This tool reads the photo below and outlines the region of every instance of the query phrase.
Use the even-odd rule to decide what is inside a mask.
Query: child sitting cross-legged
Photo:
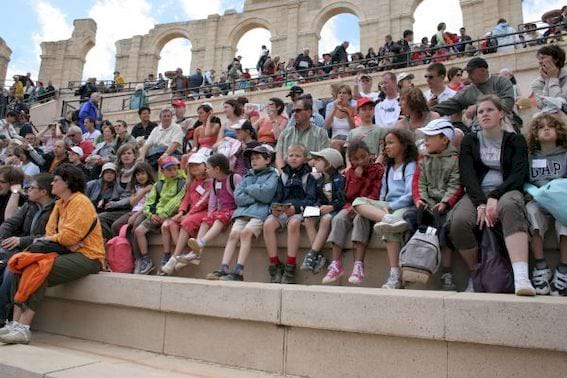
[[[326,148],[318,152],[311,151],[312,158],[316,172],[312,174],[316,178],[317,190],[317,196],[316,205],[319,209],[320,217],[309,217],[305,218],[304,223],[312,246],[310,251],[306,255],[300,269],[310,271],[316,274],[325,266],[326,260],[321,251],[325,244],[331,230],[331,223],[334,216],[342,209],[345,204],[345,179],[337,170],[343,166],[343,158],[340,152],[332,148]]]
[[[353,284],[360,284],[364,278],[363,260],[366,247],[372,231],[370,223],[359,215],[352,206],[352,202],[359,197],[365,197],[371,199],[378,199],[379,197],[384,168],[382,164],[372,162],[369,149],[365,142],[358,140],[350,143],[347,150],[347,154],[350,161],[350,168],[345,172],[346,181],[345,186],[346,202],[342,210],[332,219],[331,232],[327,242],[332,244],[332,261],[328,268],[328,271],[322,282],[326,284],[337,281],[343,276],[345,271],[341,259],[342,253],[347,244],[349,233],[352,229],[352,239],[354,246],[355,261],[349,282]]]
[[[293,144],[288,149],[288,156],[286,160],[286,164],[282,169],[278,191],[271,208],[272,213],[266,220],[263,227],[263,234],[269,259],[269,274],[271,283],[278,283],[291,284],[295,283],[296,259],[299,248],[300,231],[303,220],[303,212],[307,206],[314,206],[316,199],[316,180],[311,174],[312,169],[307,163],[307,148],[301,144]],[[284,230],[288,228],[287,258],[285,266],[279,261],[277,253],[278,248],[276,234],[278,229]]]
[[[269,146],[261,145],[244,151],[245,158],[250,160],[251,168],[234,191],[234,197],[237,207],[232,216],[233,223],[224,252],[221,267],[217,270],[209,274],[205,277],[211,280],[242,281],[245,264],[251,249],[252,237],[258,238],[262,234],[263,223],[269,214],[271,204],[277,191],[279,179],[277,171],[270,165],[273,158],[273,149]],[[240,248],[236,266],[229,273],[229,265],[232,260],[240,241]]]
[[[141,256],[140,261],[136,264],[139,274],[148,274],[155,268],[148,253],[148,242],[146,234],[152,231],[159,231],[163,222],[172,217],[176,212],[185,193],[185,175],[183,171],[179,169],[180,163],[175,157],[167,156],[159,160],[162,177],[153,186],[146,200],[143,211],[145,218],[136,228],[134,232]]]

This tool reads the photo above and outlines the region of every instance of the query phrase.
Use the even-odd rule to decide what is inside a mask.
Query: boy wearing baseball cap
[[[376,157],[380,155],[382,151],[381,141],[384,137],[387,131],[385,128],[378,127],[373,123],[374,111],[376,104],[377,103],[368,97],[363,97],[357,100],[357,106],[358,114],[362,122],[360,126],[350,130],[347,140],[347,144],[356,141],[364,141],[370,150],[370,153]]]
[[[441,251],[443,272],[441,278],[442,289],[453,292],[456,288],[451,271],[451,251],[448,236],[447,216],[449,211],[457,202],[463,194],[463,189],[460,183],[459,164],[459,153],[451,143],[455,135],[455,130],[449,121],[442,119],[437,119],[430,122],[424,127],[419,129],[425,136],[425,144],[426,150],[419,162],[413,178],[413,199],[418,211],[418,227],[423,230],[430,226],[437,228]]]

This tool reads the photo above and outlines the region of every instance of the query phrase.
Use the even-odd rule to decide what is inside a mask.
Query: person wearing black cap
[[[460,91],[453,97],[436,105],[432,110],[443,116],[450,115],[464,111],[467,118],[475,120],[476,115],[476,104],[479,97],[486,94],[494,94],[499,97],[506,112],[511,112],[515,103],[512,83],[508,79],[495,75],[490,75],[487,61],[480,57],[473,57],[467,64],[465,69],[471,82],[469,86]]]
[[[292,112],[293,110],[293,103],[299,99],[304,93],[304,91],[302,87],[298,86],[293,86],[292,88],[291,86],[289,93],[285,96],[290,98],[290,103],[286,105],[286,112],[288,116],[288,118],[291,118],[293,114]]]
[[[256,134],[255,130],[250,121],[245,121],[242,123],[238,123],[230,127],[236,131],[236,136],[237,140],[241,142],[241,147],[235,155],[236,159],[234,166],[232,170],[233,172],[242,176],[243,177],[247,171],[251,168],[249,159],[245,159],[243,155],[244,151],[255,147],[260,145],[260,143],[256,141]]]

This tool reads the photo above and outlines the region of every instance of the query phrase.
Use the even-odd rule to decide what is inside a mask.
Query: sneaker
[[[233,272],[231,272],[227,274],[221,277],[220,276],[220,280],[225,281],[243,281],[243,276],[244,275]]]
[[[272,264],[268,267],[270,278],[270,283],[281,283],[283,274],[284,274],[285,266],[281,263],[277,263],[279,264]]]
[[[442,274],[441,279],[441,290],[446,291],[456,291],[456,285],[454,281],[453,276],[451,272],[447,272]]]
[[[473,282],[472,278],[469,278],[467,283],[467,287],[466,287],[464,292],[470,293],[474,293],[475,291]]]
[[[152,261],[149,257],[150,256],[143,256],[140,260],[140,265],[139,274],[146,275],[151,273],[155,268],[155,267]]]
[[[178,271],[182,269],[190,264],[197,265],[199,265],[201,261],[199,256],[195,253],[193,251],[188,253],[177,256],[176,264],[175,266],[175,270]]]
[[[359,261],[356,261],[354,265],[352,273],[348,280],[349,283],[357,285],[361,283],[364,279],[364,276],[363,263]]]
[[[28,344],[31,340],[31,332],[29,326],[25,326],[21,324],[16,323],[8,333],[0,335],[0,342],[7,344]]]
[[[281,281],[282,284],[296,284],[296,280],[295,276],[296,272],[296,266],[294,265],[286,264],[285,269],[282,276]]]
[[[5,324],[6,325],[2,328],[0,328],[0,335],[8,334],[14,327],[18,323],[11,321],[6,321]]]
[[[140,267],[141,259],[136,257],[134,265],[134,270],[133,274],[140,274]]]
[[[188,246],[192,252],[193,252],[197,255],[200,256],[202,252],[202,248],[199,244],[197,240],[194,238],[190,238],[188,241]]]
[[[567,274],[559,272],[556,268],[556,270],[551,284],[550,294],[553,296],[567,296]]]
[[[317,252],[312,250],[310,250],[305,256],[302,264],[300,268],[301,270],[306,271],[313,271],[316,261],[317,256]]]
[[[402,233],[406,231],[409,226],[407,222],[394,216],[391,214],[386,214],[383,218],[381,222],[377,223],[374,227],[374,230],[380,235],[387,233]]]
[[[543,269],[539,269],[535,268],[532,271],[532,277],[531,281],[537,295],[547,295],[551,292],[550,281],[553,276],[551,270],[547,267]]]
[[[387,289],[400,289],[401,287],[401,274],[399,273],[393,273],[391,272],[388,278],[388,279],[384,285],[382,285],[382,288]]]
[[[332,261],[328,268],[328,271],[326,275],[323,279],[322,282],[323,284],[327,284],[335,282],[341,278],[344,274],[344,268],[341,263],[337,261]]]
[[[167,264],[169,260],[170,260],[172,255],[170,254],[163,254],[162,259],[161,257],[161,262],[160,266],[162,267]]]
[[[515,289],[515,294],[519,296],[535,296],[536,292],[529,279],[527,278],[520,278],[520,279],[514,281]]]
[[[318,252],[313,270],[312,269],[313,274],[318,274],[323,268],[326,265],[327,261],[326,257],[320,252]]]
[[[165,275],[173,275],[176,270],[175,267],[177,262],[177,258],[176,256],[172,256],[167,262],[166,264],[161,267],[161,272]]]
[[[207,274],[205,278],[208,280],[218,280],[227,275],[228,273],[223,270],[219,269]]]

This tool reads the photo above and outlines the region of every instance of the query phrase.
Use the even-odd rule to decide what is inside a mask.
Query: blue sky
[[[17,1],[3,1],[3,18],[0,24],[0,35],[13,50],[8,72],[8,77],[16,73],[31,72],[33,77],[37,76],[40,63],[40,42],[70,38],[73,20],[80,18],[94,18],[98,25],[97,44],[87,55],[84,76],[88,77],[107,78],[111,77],[114,66],[114,42],[119,39],[128,38],[136,34],[146,34],[154,24],[205,18],[208,14],[217,13],[222,14],[227,8],[242,11],[244,0],[139,0],[21,0]],[[463,24],[458,0],[426,0],[416,9],[414,30],[417,37],[432,35],[438,22],[447,21],[448,30],[456,30]],[[356,16],[345,14],[332,18],[321,31],[320,52],[328,51],[343,40],[351,41],[350,52],[359,51],[359,32]],[[181,66],[186,72],[190,64],[190,41],[179,39],[170,42],[161,53],[159,72]],[[244,66],[253,67],[257,59],[260,44],[269,44],[270,33],[264,30],[257,29],[249,32],[241,40],[238,46],[238,53],[244,56]],[[523,0],[525,22],[538,19],[544,11],[557,8],[565,3],[560,0]],[[9,17],[5,15],[18,15],[18,17]],[[438,6],[443,1],[443,7]]]

